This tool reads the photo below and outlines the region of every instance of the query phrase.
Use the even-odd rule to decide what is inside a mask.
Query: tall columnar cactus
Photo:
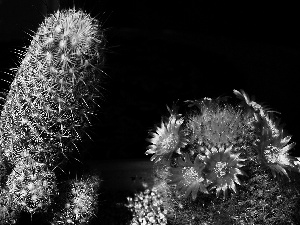
[[[13,81],[1,114],[0,127],[0,148],[9,163],[15,165],[21,157],[22,151],[28,151],[35,160],[52,167],[57,165],[65,156],[76,148],[75,142],[80,140],[83,133],[90,124],[89,120],[93,114],[96,104],[95,100],[99,95],[99,88],[103,64],[103,49],[105,45],[105,39],[99,23],[84,12],[72,10],[59,11],[44,20],[38,29],[25,53],[24,57]]]
[[[25,50],[23,58],[12,82],[0,117],[0,179],[1,185],[0,198],[0,224],[15,224],[20,211],[27,212],[32,215],[37,212],[46,212],[48,208],[53,202],[53,197],[59,194],[56,183],[55,169],[77,150],[76,142],[80,141],[86,132],[86,128],[91,125],[90,120],[95,113],[97,105],[96,100],[100,95],[99,88],[104,74],[102,70],[104,61],[103,53],[105,45],[104,34],[100,23],[82,10],[69,9],[56,12],[45,19],[34,35],[29,47]],[[74,183],[71,194],[76,198],[81,197],[80,201],[74,200],[72,204],[73,213],[75,214],[72,224],[79,224],[86,223],[95,214],[96,202],[95,198],[99,180],[94,177],[90,179],[81,180],[79,184]],[[69,215],[68,211],[59,215],[59,219],[67,221]],[[62,224],[56,219],[54,224]],[[94,200],[93,204],[87,201]]]
[[[155,177],[155,188],[164,199],[163,204],[168,213],[168,220],[174,224],[276,224],[296,224],[295,220],[300,219],[300,213],[296,211],[300,202],[300,195],[297,189],[300,185],[300,163],[299,158],[289,155],[289,150],[294,147],[296,143],[290,143],[291,136],[286,133],[276,119],[274,113],[256,102],[252,101],[244,91],[234,90],[234,94],[238,97],[235,101],[225,97],[214,99],[208,98],[192,101],[187,101],[187,113],[183,115],[178,113],[178,107],[169,108],[170,116],[163,121],[151,135],[149,148],[145,154],[153,154]],[[219,197],[223,194],[223,200]]]

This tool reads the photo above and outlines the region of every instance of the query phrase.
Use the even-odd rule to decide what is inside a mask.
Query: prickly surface
[[[83,177],[79,180],[73,180],[69,181],[66,187],[68,195],[62,198],[62,202],[60,205],[60,211],[56,212],[53,219],[51,223],[52,225],[61,224],[88,224],[92,219],[98,209],[98,192],[100,180],[97,176],[89,176],[83,178]]]
[[[8,177],[7,184],[8,194],[11,198],[11,204],[13,204],[15,211],[21,210],[27,212],[31,214],[38,212],[45,212],[52,201],[52,196],[57,194],[56,182],[56,178],[54,172],[48,170],[45,164],[35,162],[35,161],[28,156],[24,157],[25,160],[19,161],[12,172]]]
[[[0,188],[0,223],[1,225],[8,224],[6,225],[12,224],[16,224],[17,220],[19,216],[19,211],[17,210],[13,210],[12,203],[8,190]]]
[[[82,11],[71,10],[59,11],[44,20],[38,29],[25,53],[24,57],[12,83],[1,114],[0,125],[0,150],[11,165],[16,165],[21,158],[21,153],[26,149],[37,162],[44,163],[53,168],[76,149],[76,142],[80,140],[85,132],[85,128],[90,125],[90,119],[97,105],[95,101],[99,94],[98,90],[103,73],[101,69],[103,65],[103,49],[105,45],[105,41],[101,26],[97,21]]]

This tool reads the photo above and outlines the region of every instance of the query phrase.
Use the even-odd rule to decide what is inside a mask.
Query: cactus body
[[[4,155],[11,164],[15,165],[21,157],[21,153],[26,149],[36,161],[47,164],[52,167],[56,165],[66,156],[76,148],[76,141],[80,140],[85,129],[89,124],[96,105],[95,100],[98,95],[98,89],[101,78],[103,58],[102,52],[105,42],[99,23],[83,12],[72,10],[59,11],[47,18],[35,34],[13,81],[1,114],[0,127],[0,148]]]
[[[0,189],[0,223],[1,225],[8,224],[6,225],[14,224],[16,223],[19,216],[19,210],[15,210],[15,208],[12,204],[11,196],[6,189]]]
[[[16,211],[20,210],[32,214],[38,212],[44,212],[51,203],[52,196],[57,194],[56,182],[56,178],[54,172],[47,170],[46,165],[36,162],[28,156],[23,160],[18,162],[11,174],[9,176],[7,182],[8,193],[11,197],[12,202]]]
[[[55,213],[53,221],[51,223],[52,225],[67,224],[88,224],[91,220],[97,211],[98,207],[98,191],[100,182],[98,176],[90,176],[88,177],[84,177],[79,180],[71,180],[66,188],[70,189],[66,197],[61,200],[63,200],[61,210],[60,212]]]
[[[54,207],[53,200],[60,190],[56,186],[57,182],[55,173],[55,168],[71,155],[77,147],[76,142],[80,141],[90,125],[91,116],[95,115],[97,105],[96,100],[99,96],[99,89],[103,73],[103,50],[105,46],[104,35],[99,22],[81,10],[70,9],[59,11],[45,19],[34,35],[30,45],[27,49],[10,87],[0,118],[0,180],[1,184],[0,195],[0,224],[15,224],[21,211],[33,214],[38,212],[43,214],[48,210],[50,205]],[[100,184],[97,178],[83,180],[73,184],[72,193],[72,208],[65,212],[69,215],[71,209],[73,215],[72,220],[79,224],[86,223],[95,215],[97,207],[97,199],[92,199],[96,194],[96,186]],[[63,211],[60,217],[70,223]],[[7,165],[12,172],[8,173]],[[60,224],[56,220],[54,224]]]

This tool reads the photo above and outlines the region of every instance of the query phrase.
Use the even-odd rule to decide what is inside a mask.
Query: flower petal
[[[192,188],[192,199],[195,200],[196,199],[200,184],[201,183],[196,182],[195,183]]]

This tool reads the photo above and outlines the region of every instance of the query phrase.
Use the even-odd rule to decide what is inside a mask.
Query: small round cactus
[[[287,135],[270,110],[251,100],[245,92],[234,90],[234,94],[239,98],[234,100],[226,97],[214,99],[206,98],[185,102],[187,108],[185,116],[178,113],[178,107],[174,105],[170,111],[170,116],[164,120],[158,128],[149,134],[154,138],[149,139],[150,145],[145,154],[153,154],[150,160],[154,160],[155,186],[166,185],[160,193],[164,198],[164,206],[175,213],[171,220],[177,217],[183,219],[188,213],[191,217],[184,223],[189,224],[198,224],[195,218],[200,218],[204,222],[218,220],[211,216],[215,209],[219,209],[230,202],[234,202],[233,208],[237,201],[242,202],[246,194],[250,195],[244,187],[257,187],[255,178],[262,175],[257,171],[263,171],[268,178],[260,185],[270,188],[273,184],[274,188],[266,201],[271,201],[282,187],[282,195],[285,199],[289,199],[296,209],[295,198],[300,204],[300,198],[294,185],[284,189],[281,185],[286,184],[285,180],[292,181],[290,177],[300,173],[300,163],[299,158],[289,155],[288,151],[294,147],[296,143],[290,143],[291,136]],[[235,211],[225,212],[227,214],[240,214],[239,208]],[[263,216],[266,211],[256,212]],[[233,216],[227,220],[233,223]],[[180,224],[184,224],[183,220],[178,219]],[[219,197],[223,194],[223,202]],[[245,218],[250,218],[249,213]],[[289,196],[294,193],[293,198]],[[272,217],[269,221],[274,221]]]
[[[52,200],[52,196],[57,195],[56,180],[55,174],[47,169],[45,164],[38,163],[33,160],[28,156],[23,160],[18,162],[11,174],[8,176],[7,185],[8,193],[11,197],[12,203],[14,204],[16,211],[19,210],[33,214],[37,212],[42,212],[46,211]]]
[[[64,224],[88,224],[94,216],[98,209],[98,194],[100,179],[96,176],[90,176],[86,177],[83,177],[79,180],[72,180],[67,183],[65,188],[68,189],[66,197],[62,199],[61,207],[61,211],[55,213],[54,218],[51,224],[55,225]]]
[[[145,224],[159,224],[163,225],[167,224],[167,220],[165,215],[167,212],[163,209],[162,204],[162,200],[156,189],[147,189],[143,192],[138,193],[140,194],[135,194],[135,198],[127,197],[128,203],[126,206],[133,214],[133,218],[130,223],[130,225]]]

